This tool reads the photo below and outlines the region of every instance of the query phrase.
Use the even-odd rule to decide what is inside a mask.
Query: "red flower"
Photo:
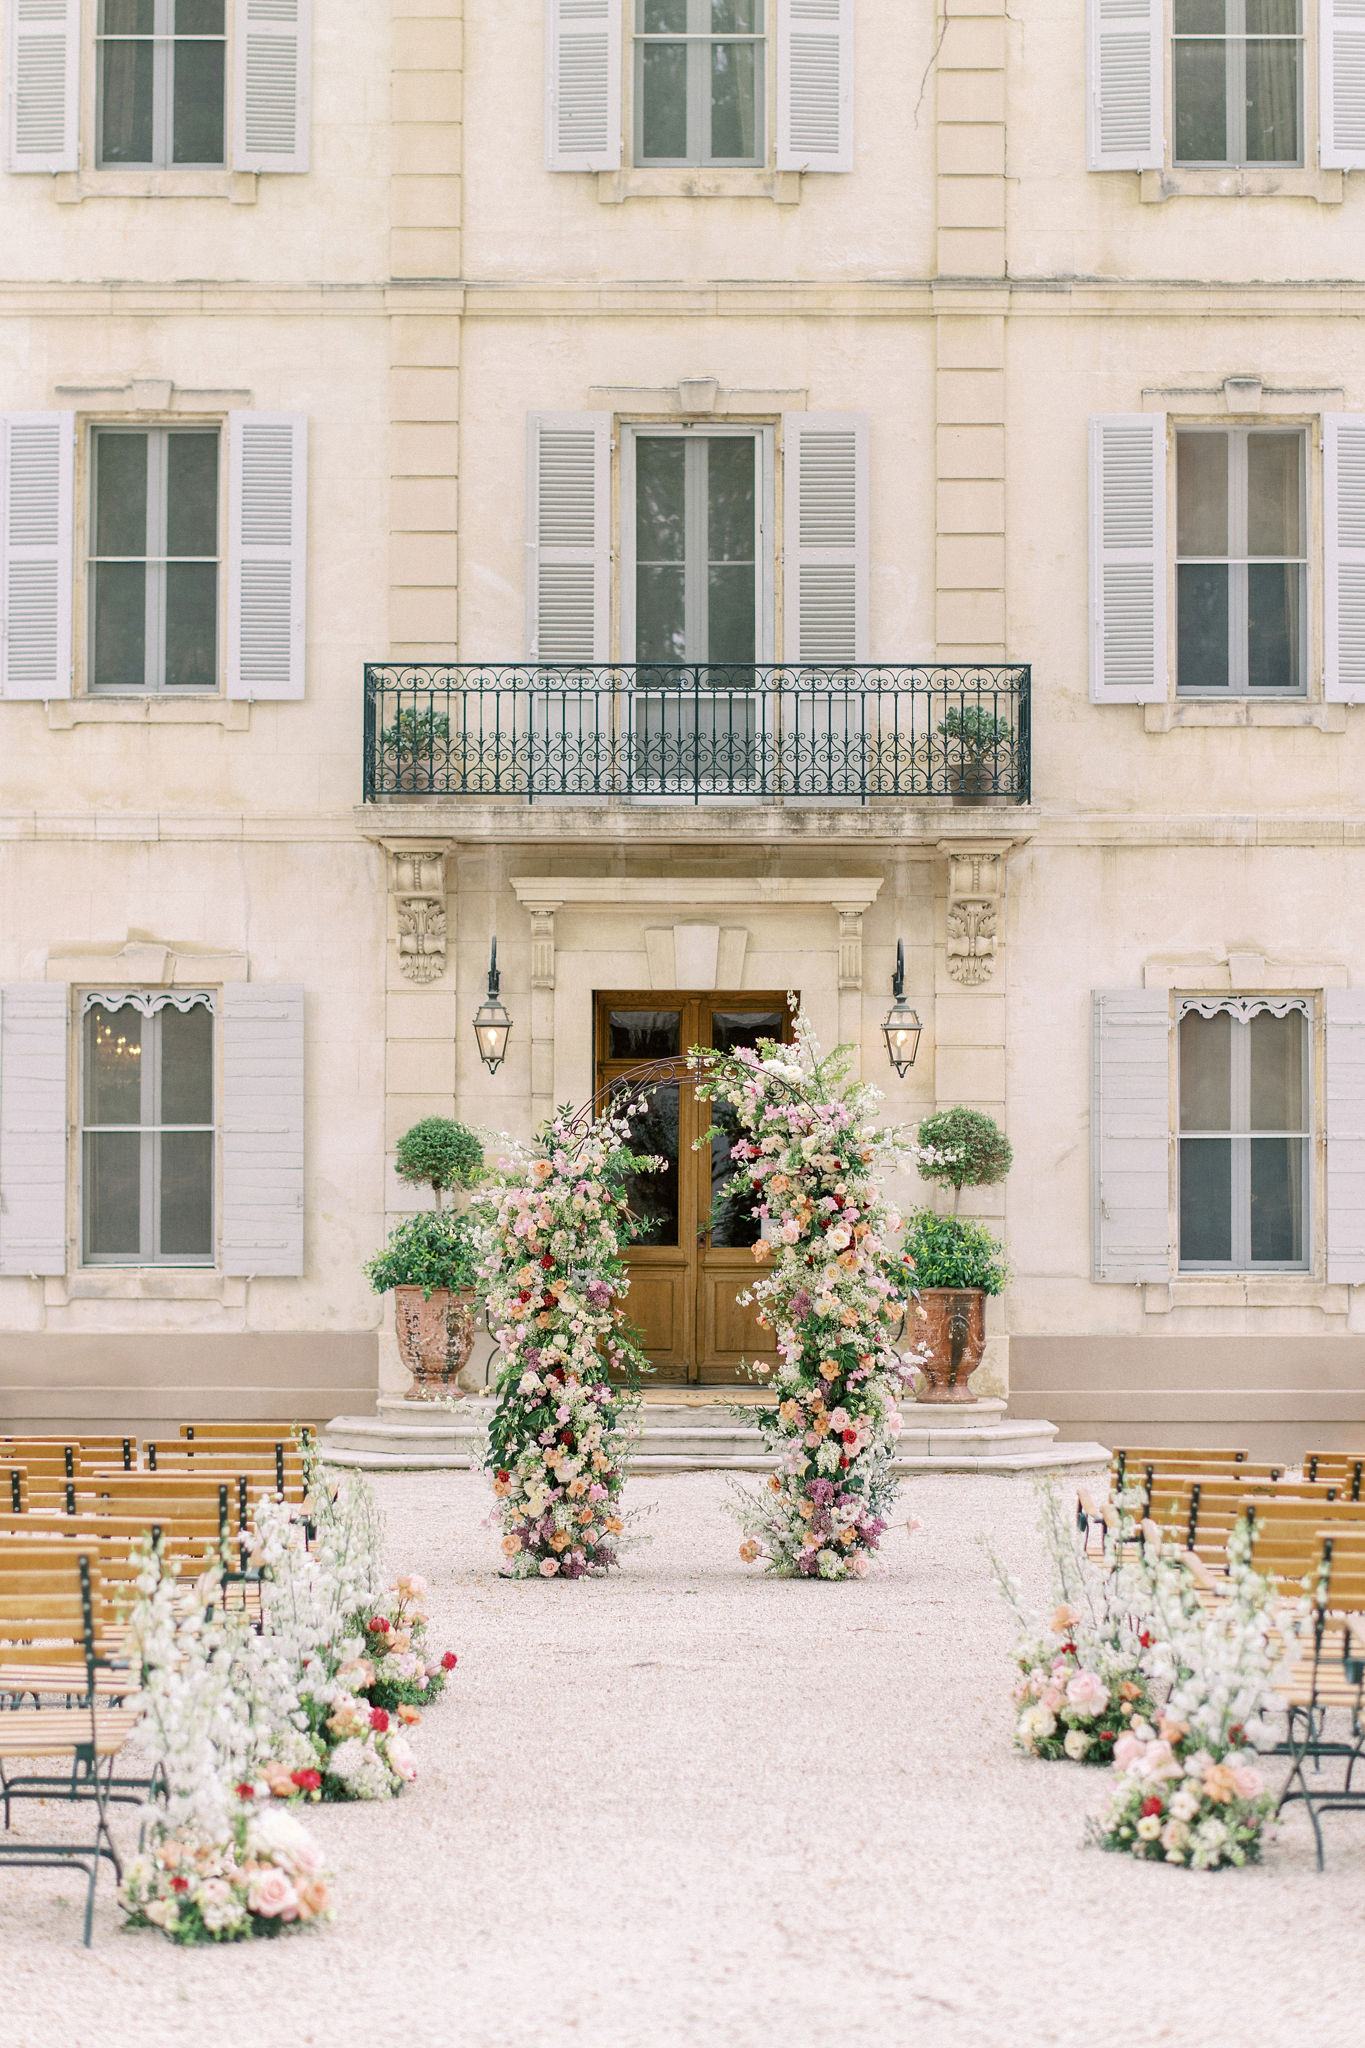
[[[1100,1731],[1098,1738],[1101,1742],[1112,1743],[1116,1741],[1116,1734],[1112,1731]]]
[[[1143,1631],[1139,1636],[1140,1647],[1145,1648],[1151,1647],[1153,1639],[1148,1631]]]
[[[841,1455],[839,1461],[840,1469],[848,1469],[850,1461],[846,1455]]]
[[[313,1769],[302,1769],[291,1773],[291,1781],[301,1790],[308,1792],[320,1790],[322,1782],[321,1774]]]
[[[1163,1801],[1159,1795],[1149,1795],[1142,1803],[1139,1816],[1143,1818],[1161,1814],[1163,1810]]]
[[[574,1439],[572,1431],[566,1428],[559,1432],[559,1440],[560,1444],[572,1450],[574,1443]]]
[[[458,1661],[455,1652],[448,1651],[443,1654],[441,1661],[442,1668],[447,1671],[454,1669]]]
[[[1061,1646],[1058,1655],[1078,1655],[1075,1642],[1068,1642]]]
[[[172,1890],[178,1893],[188,1892],[189,1882],[186,1878],[177,1875],[171,1878],[170,1882]]]
[[[857,1433],[855,1429],[846,1429],[841,1433],[842,1441],[846,1444],[852,1444],[857,1442]]]
[[[496,1473],[496,1477],[499,1482],[507,1482],[510,1478],[510,1471],[506,1469],[499,1469]]]
[[[252,1784],[243,1782],[236,1786],[236,1795],[243,1800],[253,1799],[255,1795],[255,1789]]]
[[[368,1632],[386,1633],[390,1631],[391,1624],[387,1618],[382,1616],[374,1616],[368,1623]]]
[[[373,1707],[370,1714],[370,1726],[376,1732],[380,1733],[387,1732],[389,1727],[389,1715],[387,1711],[378,1707]]]
[[[553,1258],[548,1254],[543,1256],[540,1262],[543,1269],[552,1270],[555,1262]]]

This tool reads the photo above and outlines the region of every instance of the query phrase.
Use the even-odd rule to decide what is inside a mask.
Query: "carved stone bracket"
[[[855,905],[834,904],[839,922],[839,990],[844,991],[860,991],[863,983],[863,923],[864,905],[860,903]]]
[[[560,903],[554,901],[527,905],[530,917],[532,950],[531,983],[533,989],[553,989],[555,985],[556,955],[555,915]]]
[[[949,978],[965,986],[978,986],[991,979],[1001,936],[1008,842],[942,842],[938,845],[948,858],[948,897],[946,923],[946,964]]]
[[[427,985],[441,978],[447,963],[446,848],[392,843],[389,848],[391,859],[390,887],[396,901],[398,930],[397,946],[400,971],[408,980]]]

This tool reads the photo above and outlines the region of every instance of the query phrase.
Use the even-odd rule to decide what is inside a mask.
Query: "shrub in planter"
[[[952,792],[959,804],[985,804],[998,796],[1000,781],[1010,784],[1015,764],[1015,734],[1010,722],[977,705],[966,704],[950,708],[936,729],[943,746]]]
[[[395,1167],[398,1177],[410,1185],[426,1185],[432,1189],[439,1212],[444,1193],[455,1189],[468,1190],[478,1185],[483,1176],[483,1151],[478,1137],[467,1127],[448,1118],[429,1117],[415,1124],[397,1141]]]
[[[396,1225],[383,1248],[363,1268],[375,1292],[395,1291],[395,1327],[401,1356],[415,1378],[408,1398],[422,1398],[427,1384],[434,1382],[439,1391],[447,1391],[469,1360],[474,1340],[472,1304],[468,1298],[478,1279],[473,1220],[467,1213],[421,1212]]]
[[[969,1378],[980,1364],[984,1346],[984,1296],[1001,1293],[1009,1277],[1002,1244],[981,1223],[955,1215],[941,1216],[925,1208],[909,1218],[901,1251],[907,1270],[902,1283],[917,1290],[928,1356],[922,1368],[926,1383],[918,1398],[928,1401],[970,1401]]]
[[[1002,1130],[989,1115],[960,1106],[924,1119],[917,1129],[917,1142],[930,1157],[921,1160],[918,1170],[922,1179],[954,1189],[954,1214],[958,1208],[963,1187],[996,1184],[1008,1174],[1013,1162],[1012,1147]]]

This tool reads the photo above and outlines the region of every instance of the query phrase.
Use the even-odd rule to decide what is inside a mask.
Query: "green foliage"
[[[975,1289],[994,1296],[1002,1291],[1010,1277],[1002,1244],[980,1222],[956,1216],[941,1216],[928,1209],[917,1210],[908,1220],[901,1255],[915,1263],[912,1284],[917,1288]]]
[[[381,1293],[400,1285],[420,1285],[427,1300],[435,1290],[469,1291],[477,1284],[473,1221],[468,1215],[426,1211],[403,1221],[392,1231],[384,1248],[366,1263],[364,1270],[374,1292]]]
[[[962,1188],[994,1184],[1007,1176],[1014,1159],[1008,1139],[989,1115],[959,1106],[925,1119],[917,1129],[918,1144],[938,1158],[919,1161],[919,1177],[937,1184],[954,1188],[959,1194]]]
[[[396,1173],[406,1183],[430,1185],[439,1200],[442,1192],[453,1188],[472,1189],[483,1177],[484,1154],[475,1132],[449,1118],[429,1117],[417,1123],[399,1138],[396,1150]]]
[[[381,737],[382,746],[407,755],[429,753],[434,743],[449,740],[449,718],[431,708],[419,710],[414,706],[399,710],[392,725],[384,730]]]
[[[952,748],[955,755],[959,753],[971,763],[996,752],[1007,753],[1014,741],[1013,729],[1008,720],[994,715],[977,705],[950,708],[937,728],[938,733]]]

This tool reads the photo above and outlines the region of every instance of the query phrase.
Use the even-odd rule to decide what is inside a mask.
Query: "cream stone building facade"
[[[696,1030],[741,1036],[798,989],[823,1039],[849,1039],[897,1118],[964,1101],[1000,1116],[1016,1147],[1011,1179],[974,1204],[1006,1232],[1014,1270],[978,1384],[1081,1439],[1353,1443],[1365,1420],[1365,262],[1365,72],[1346,0],[1285,0],[1252,30],[1238,0],[956,0],[943,11],[865,0],[5,0],[6,168],[1,174],[0,1413],[29,1421],[327,1415],[401,1386],[387,1303],[368,1293],[359,1265],[413,1198],[391,1175],[396,1135],[426,1112],[518,1131]],[[640,1263],[637,1299],[665,1378],[724,1382],[743,1351],[744,1230],[714,1231],[682,1104],[661,1237]],[[915,1066],[897,1079],[881,1039],[899,941],[923,1034]],[[494,941],[512,1031],[504,1064],[487,1073],[471,1031]]]

